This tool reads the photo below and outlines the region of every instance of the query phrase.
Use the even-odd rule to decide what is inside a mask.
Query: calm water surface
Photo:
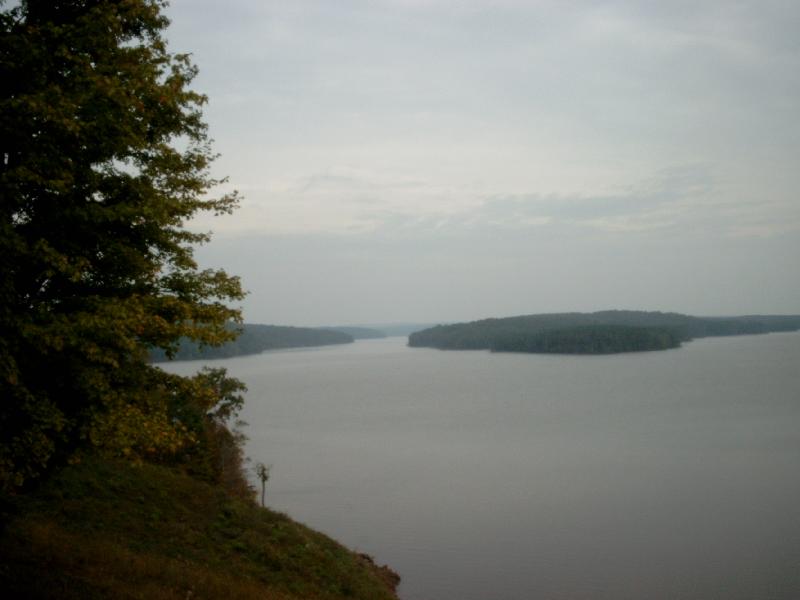
[[[703,339],[672,351],[593,357],[448,352],[407,348],[405,338],[358,342],[347,346],[277,352],[210,363],[225,368],[247,383],[248,455],[274,465],[266,496],[270,505],[395,568],[404,578],[399,592],[404,600],[659,599],[800,599],[800,333]],[[199,367],[198,363],[175,363],[169,370],[187,373]]]

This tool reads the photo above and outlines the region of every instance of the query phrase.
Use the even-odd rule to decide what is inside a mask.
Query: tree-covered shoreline
[[[682,340],[676,332],[665,328],[652,328],[615,325],[587,325],[570,328],[547,330],[535,333],[502,336],[494,340],[489,349],[494,352],[550,353],[555,354],[605,354],[662,350],[679,347]]]
[[[257,324],[244,324],[235,328],[240,331],[237,338],[218,346],[204,346],[187,339],[182,339],[175,353],[170,358],[165,351],[160,349],[151,350],[150,355],[152,362],[162,362],[170,360],[188,360],[217,359],[256,354],[269,350],[310,347],[353,343],[354,337],[344,332],[331,329],[295,327]]]
[[[800,315],[752,315],[736,317],[698,317],[674,313],[611,310],[592,313],[556,313],[485,319],[471,322],[437,326],[409,335],[409,346],[454,350],[475,349],[503,352],[558,353],[571,354],[605,354],[669,349],[679,347],[681,343],[695,338],[765,333],[779,331],[794,331],[800,329]]]

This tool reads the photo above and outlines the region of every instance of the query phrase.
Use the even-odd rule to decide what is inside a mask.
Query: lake
[[[525,355],[407,348],[405,338],[359,341],[351,345],[286,351],[208,362],[247,382],[248,456],[274,465],[267,489],[267,504],[390,566],[404,577],[399,591],[403,600],[660,599],[800,599],[800,333],[701,339],[670,351],[604,356]],[[202,366],[195,362],[170,364],[169,370],[186,374]]]

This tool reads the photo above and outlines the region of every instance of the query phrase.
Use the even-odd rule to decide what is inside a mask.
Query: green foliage
[[[696,317],[674,313],[635,311],[601,311],[593,313],[558,313],[487,319],[472,322],[438,326],[413,333],[409,336],[409,346],[445,349],[489,349],[501,351],[579,353],[606,353],[664,349],[678,346],[681,342],[700,337],[764,333],[772,331],[790,331],[800,329],[800,316]]]
[[[55,459],[69,459],[79,448],[91,446],[113,454],[137,456],[166,455],[195,443],[192,426],[183,416],[201,405],[212,411],[216,381],[201,378],[188,383],[160,372],[145,362],[149,346],[173,353],[182,337],[213,346],[236,336],[226,325],[240,316],[228,303],[242,298],[239,280],[220,271],[199,270],[191,255],[193,246],[208,240],[208,234],[188,232],[183,223],[200,212],[227,213],[237,204],[236,194],[210,195],[220,182],[209,174],[213,156],[200,110],[206,98],[188,88],[197,71],[186,55],[168,53],[162,34],[167,24],[160,1],[26,0],[0,14],[0,145],[0,394],[0,486],[17,486],[38,475]],[[200,389],[205,395],[201,401],[189,397]]]
[[[238,330],[239,334],[237,338],[219,346],[213,347],[197,343],[185,338],[181,340],[177,350],[170,356],[175,360],[214,359],[261,353],[267,350],[352,343],[354,338],[346,333],[334,330],[253,324],[242,324]],[[153,349],[150,353],[151,360],[159,363],[170,359],[168,353],[161,349]]]

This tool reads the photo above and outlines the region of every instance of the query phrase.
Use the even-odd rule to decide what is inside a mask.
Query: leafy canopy
[[[218,402],[237,397],[220,373],[185,380],[148,365],[146,349],[156,347],[172,354],[180,337],[215,346],[236,336],[226,323],[240,321],[240,313],[229,305],[243,296],[238,279],[220,271],[198,269],[191,248],[208,240],[208,234],[189,232],[184,223],[199,212],[228,213],[237,205],[236,193],[212,195],[211,190],[224,181],[213,178],[209,169],[214,158],[200,110],[207,99],[188,87],[197,72],[188,55],[169,53],[163,34],[169,22],[161,13],[164,2],[156,0],[23,0],[18,6],[0,11],[0,146],[0,387],[0,486],[18,486],[45,470],[54,460],[65,460],[87,446],[128,457],[171,455],[196,443],[187,414],[212,411]]]

